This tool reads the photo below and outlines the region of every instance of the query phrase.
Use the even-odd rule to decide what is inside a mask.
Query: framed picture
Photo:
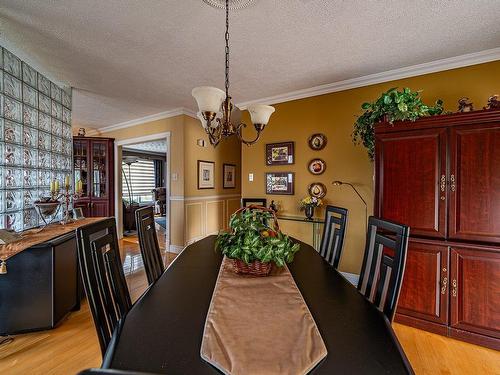
[[[215,189],[215,162],[210,161],[198,160],[198,189]]]
[[[236,165],[232,164],[223,164],[223,188],[235,188],[236,186],[236,175],[235,177],[236,171]]]
[[[327,143],[327,139],[325,135],[321,133],[316,133],[312,135],[311,135],[308,140],[309,147],[314,150],[321,150],[325,147]]]
[[[266,194],[285,195],[294,195],[294,172],[271,172],[266,174]]]
[[[276,143],[266,144],[266,165],[283,165],[294,164],[294,141],[288,142]]]
[[[326,195],[327,191],[327,190],[326,186],[322,183],[318,182],[317,182],[310,184],[308,187],[308,192],[310,196],[316,197],[321,199],[322,198]]]

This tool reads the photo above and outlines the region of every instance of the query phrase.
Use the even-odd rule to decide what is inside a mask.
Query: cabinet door
[[[105,217],[110,216],[109,208],[109,204],[108,200],[93,200],[91,204],[91,216],[94,217]]]
[[[448,263],[448,247],[437,244],[420,243],[410,240],[409,244],[402,287],[399,298],[398,303],[397,313],[414,317],[438,323],[444,324],[448,324],[448,298],[449,294],[448,289],[449,280]]]
[[[90,195],[90,145],[89,141],[83,139],[77,138],[73,140],[73,153],[74,175],[74,187],[78,181],[81,181],[83,186],[82,197],[87,199]]]
[[[451,277],[450,292],[451,326],[458,329],[490,336],[500,339],[500,250],[493,248],[477,248],[465,247],[452,247],[451,252]]]
[[[109,194],[109,159],[108,140],[98,141],[93,140],[91,143],[91,153],[92,179],[91,199],[94,200],[94,198],[101,199],[107,199]]]
[[[455,239],[500,243],[500,123],[490,125],[481,125],[455,128],[451,130],[451,140],[450,147],[451,153],[450,184],[450,211],[449,232],[450,238]]]
[[[81,208],[84,217],[91,217],[90,205],[90,201],[87,199],[77,199],[79,200],[75,200],[74,205],[75,208]]]
[[[385,134],[378,134],[376,141],[376,202],[375,211],[378,216],[411,226],[411,235],[419,235],[431,237],[442,238],[446,237],[446,138],[446,130],[442,128]]]

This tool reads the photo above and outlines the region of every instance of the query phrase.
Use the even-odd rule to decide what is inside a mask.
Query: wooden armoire
[[[490,110],[429,117],[412,122],[382,123],[375,126],[376,147],[375,166],[375,215],[409,225],[410,238],[405,272],[395,321],[433,332],[500,350],[500,110]]]
[[[114,216],[114,139],[109,138],[89,137],[73,137],[73,145],[74,177],[75,183],[80,179],[83,184],[83,194],[81,198],[74,201],[74,208],[81,208],[85,217],[101,217]]]

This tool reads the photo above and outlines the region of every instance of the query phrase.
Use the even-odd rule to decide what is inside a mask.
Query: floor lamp
[[[332,182],[332,184],[335,186],[347,185],[351,187],[361,200],[363,203],[365,207],[365,233],[367,230],[367,225],[368,217],[367,204],[363,197],[361,195],[355,187],[351,183],[342,181],[337,180]]]

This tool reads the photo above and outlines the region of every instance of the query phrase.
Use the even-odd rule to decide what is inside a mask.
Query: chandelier
[[[225,36],[225,91],[218,88],[205,86],[197,87],[192,90],[192,95],[196,100],[199,110],[197,114],[212,146],[217,146],[222,139],[235,135],[241,142],[247,145],[251,145],[257,142],[262,132],[269,121],[271,114],[275,111],[274,107],[260,104],[255,104],[249,105],[247,109],[250,113],[251,121],[257,133],[253,140],[245,140],[242,135],[242,131],[247,125],[241,122],[241,110],[232,103],[229,93],[229,11],[230,8],[229,0],[225,0],[226,21]],[[222,2],[214,0],[204,0],[205,2],[218,7]],[[243,2],[233,0],[236,5]],[[251,2],[250,1],[242,1],[247,4]],[[235,9],[240,7],[233,4]]]

